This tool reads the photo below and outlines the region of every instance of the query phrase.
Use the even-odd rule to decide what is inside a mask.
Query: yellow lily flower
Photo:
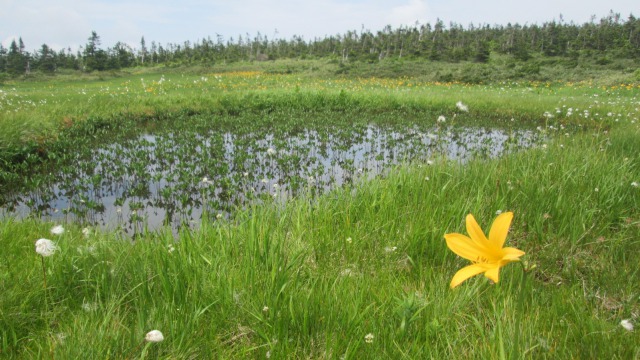
[[[454,288],[464,281],[476,275],[482,273],[496,284],[499,280],[499,272],[500,268],[514,261],[519,261],[519,257],[525,254],[523,251],[512,247],[503,247],[505,242],[510,225],[513,218],[513,212],[503,212],[494,221],[491,227],[488,240],[472,214],[467,215],[466,220],[466,226],[469,236],[456,233],[444,234],[448,248],[458,255],[474,263],[461,269],[454,275],[449,287]]]

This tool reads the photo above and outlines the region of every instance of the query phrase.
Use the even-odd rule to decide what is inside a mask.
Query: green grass
[[[543,113],[564,105],[604,113],[619,112],[619,104],[610,102],[611,98],[631,100],[637,93],[637,85],[629,84],[603,85],[599,87],[592,83],[503,81],[488,85],[472,86],[455,82],[441,82],[421,77],[404,77],[388,78],[317,76],[312,73],[296,72],[289,74],[269,70],[269,66],[263,65],[262,72],[252,72],[240,65],[235,66],[236,71],[217,67],[199,69],[181,73],[169,68],[165,74],[162,69],[140,69],[120,76],[95,79],[95,74],[80,79],[76,76],[64,76],[37,81],[17,82],[0,87],[0,184],[8,173],[20,172],[14,165],[30,168],[49,157],[59,156],[56,149],[69,147],[67,142],[58,143],[70,128],[79,127],[91,132],[97,127],[118,127],[124,122],[131,123],[172,119],[178,116],[198,114],[240,114],[246,111],[270,111],[281,108],[296,109],[304,112],[348,109],[352,111],[375,113],[400,110],[436,118],[439,114],[454,115],[456,101],[463,101],[471,107],[467,118],[486,122],[511,120],[528,123],[541,123],[545,121]],[[603,95],[602,101],[596,104],[594,94]],[[583,124],[593,125],[591,121]]]
[[[441,159],[431,166],[416,164],[395,168],[387,176],[337,190],[315,199],[300,197],[281,203],[255,205],[224,220],[204,221],[196,232],[182,231],[176,240],[170,230],[146,234],[132,241],[111,232],[93,231],[85,238],[80,224],[65,224],[66,232],[58,237],[49,233],[52,224],[33,218],[0,220],[0,358],[266,358],[409,358],[640,358],[640,336],[619,326],[623,318],[638,326],[640,266],[640,188],[630,185],[640,182],[637,86],[552,83],[502,83],[472,86],[411,78],[383,79],[299,76],[303,72],[247,74],[239,67],[224,74],[202,68],[191,74],[167,72],[161,84],[162,74],[144,72],[100,79],[58,79],[4,85],[0,121],[0,157],[7,171],[20,180],[32,164],[47,164],[47,156],[63,156],[79,137],[106,138],[113,128],[147,122],[171,121],[195,114],[223,113],[244,121],[243,113],[266,114],[285,108],[293,112],[334,112],[348,121],[350,112],[394,114],[400,122],[422,116],[433,121],[441,113],[452,119],[457,101],[463,101],[471,110],[455,119],[461,124],[487,125],[512,121],[548,127],[582,127],[586,131],[552,137],[545,148],[539,147],[491,160],[476,159],[462,165]],[[503,267],[498,285],[479,275],[450,290],[449,283],[456,271],[468,263],[449,251],[442,235],[452,232],[465,233],[464,217],[472,212],[486,232],[498,209],[516,214],[506,243],[526,252],[522,262]],[[52,237],[61,250],[45,260],[47,289],[44,289],[42,259],[33,251],[36,239]],[[161,329],[166,339],[159,343],[142,343],[146,332]],[[577,115],[588,109],[589,119]],[[568,107],[579,109],[566,116]],[[555,114],[547,120],[543,112]]]
[[[493,160],[476,160],[464,165],[442,161],[430,166],[399,168],[389,176],[333,192],[314,201],[299,197],[287,203],[252,207],[227,222],[204,223],[197,233],[182,233],[176,242],[170,233],[149,234],[132,243],[109,233],[95,233],[84,239],[79,227],[70,224],[64,234],[54,239],[62,250],[46,260],[48,290],[44,290],[40,259],[32,249],[36,239],[50,236],[50,224],[32,220],[0,222],[1,259],[0,340],[2,355],[9,358],[140,358],[188,358],[193,357],[254,358],[319,358],[639,358],[639,334],[624,330],[618,322],[629,318],[636,324],[640,305],[638,290],[640,255],[640,189],[630,184],[640,179],[638,126],[625,124],[606,133],[585,134],[552,142],[547,149],[539,148]],[[463,218],[472,212],[486,231],[497,210],[516,213],[507,244],[524,250],[528,273],[517,262],[502,269],[500,283],[493,285],[479,275],[453,290],[447,287],[452,275],[466,263],[446,248],[444,233],[465,232]],[[139,346],[147,331],[161,329],[166,341]],[[370,332],[374,336],[372,344],[364,341]]]

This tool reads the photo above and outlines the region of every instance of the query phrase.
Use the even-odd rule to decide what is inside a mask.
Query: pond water
[[[176,232],[182,227],[195,227],[203,217],[218,218],[227,216],[236,209],[246,206],[249,202],[284,201],[303,192],[312,196],[345,184],[379,175],[395,165],[408,162],[427,164],[438,158],[464,161],[474,156],[493,157],[541,142],[541,136],[537,131],[437,126],[387,126],[368,124],[347,126],[329,126],[282,132],[267,128],[260,131],[230,131],[222,129],[193,127],[171,128],[107,142],[60,169],[52,172],[28,191],[7,197],[1,212],[5,216],[36,217],[57,222],[73,221],[84,225],[114,230],[119,229],[130,235],[168,225]]]

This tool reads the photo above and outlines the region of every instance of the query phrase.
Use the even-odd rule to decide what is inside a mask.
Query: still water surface
[[[47,181],[29,191],[11,196],[0,212],[7,216],[25,217],[30,216],[57,222],[70,221],[111,230],[118,229],[129,235],[167,225],[175,231],[185,226],[194,228],[203,217],[226,217],[234,210],[251,202],[284,201],[303,192],[315,195],[345,184],[383,174],[394,165],[409,162],[427,165],[436,158],[464,161],[474,156],[493,157],[538,143],[542,139],[536,131],[434,126],[425,128],[414,126],[401,128],[366,125],[346,130],[342,128],[306,129],[283,135],[276,132],[234,132],[211,129],[207,131],[182,129],[149,133],[103,145],[58,172],[50,174]]]

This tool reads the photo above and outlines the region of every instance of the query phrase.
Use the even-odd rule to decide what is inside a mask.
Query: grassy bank
[[[547,146],[493,160],[476,160],[464,165],[442,161],[429,166],[396,169],[386,178],[335,191],[312,202],[304,198],[252,208],[230,220],[204,223],[197,233],[183,233],[176,242],[170,232],[146,235],[134,242],[92,231],[86,236],[73,224],[60,236],[50,234],[51,223],[6,220],[0,223],[0,240],[4,255],[0,260],[1,285],[0,342],[2,356],[10,358],[188,358],[192,357],[249,358],[552,358],[639,358],[639,331],[629,332],[619,325],[624,318],[637,325],[640,306],[638,295],[640,252],[640,188],[631,184],[640,182],[638,125],[627,123],[611,130],[560,138]],[[526,251],[522,264],[510,264],[502,270],[500,283],[493,285],[480,275],[451,290],[448,281],[466,262],[448,250],[442,235],[453,232],[466,233],[463,216],[473,212],[486,233],[497,211],[515,212],[507,244]],[[43,286],[43,264],[33,248],[36,238],[52,237],[61,250],[44,259],[47,288]],[[159,328],[166,338],[162,343],[142,343],[146,332]]]

